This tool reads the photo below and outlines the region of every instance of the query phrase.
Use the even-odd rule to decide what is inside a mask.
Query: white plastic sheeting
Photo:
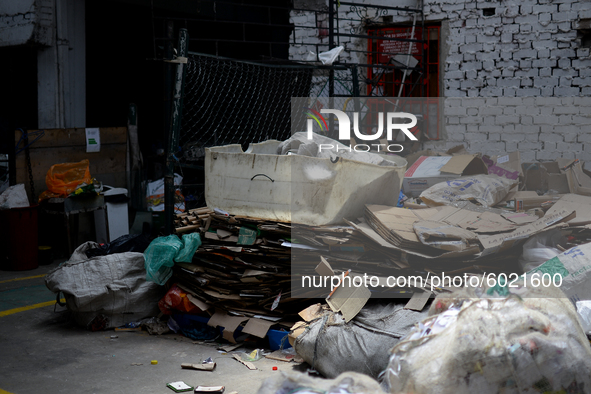
[[[572,304],[558,288],[534,288],[530,287],[510,290],[515,292],[502,297],[480,297],[474,289],[468,289],[443,297],[439,296],[434,300],[430,312],[432,316],[419,323],[407,338],[400,341],[393,349],[384,382],[392,393],[407,392],[418,394],[494,393],[555,392],[588,393],[591,386],[591,349]]]

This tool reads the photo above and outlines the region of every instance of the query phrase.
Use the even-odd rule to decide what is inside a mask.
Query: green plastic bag
[[[199,233],[184,234],[182,240],[176,235],[172,235],[164,237],[159,237],[153,240],[144,252],[146,275],[146,279],[160,285],[164,285],[172,275],[172,269],[175,261],[180,262],[191,262],[194,254],[201,244]]]
[[[175,257],[175,262],[185,262],[190,263],[195,253],[201,244],[200,236],[199,233],[192,233],[183,235],[182,240],[184,246]]]
[[[164,237],[159,237],[153,240],[144,252],[146,275],[146,280],[154,282],[163,286],[172,275],[172,268],[174,264],[174,259],[178,253],[183,248],[183,244],[176,234]]]

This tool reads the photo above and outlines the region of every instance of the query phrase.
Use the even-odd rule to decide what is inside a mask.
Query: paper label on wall
[[[99,128],[86,128],[86,151],[87,153],[94,152],[100,152],[100,132]]]

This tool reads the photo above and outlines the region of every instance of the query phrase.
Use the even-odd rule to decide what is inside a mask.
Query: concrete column
[[[69,128],[86,126],[86,90],[85,75],[86,67],[85,60],[86,56],[85,47],[85,2],[81,0],[52,0],[54,8],[54,45],[38,50],[38,108],[39,128]]]

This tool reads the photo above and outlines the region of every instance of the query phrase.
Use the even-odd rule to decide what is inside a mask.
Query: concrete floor
[[[279,371],[306,370],[307,365],[261,359],[254,363],[258,369],[251,371],[228,355],[220,353],[214,345],[200,344],[176,334],[151,336],[144,332],[116,332],[112,331],[92,332],[76,326],[71,322],[65,309],[58,306],[54,313],[55,295],[45,288],[43,276],[59,264],[55,262],[50,265],[40,267],[34,270],[16,272],[0,271],[0,394],[57,393],[138,393],[146,394],[173,393],[165,384],[181,380],[190,385],[225,385],[226,393],[237,391],[241,394],[256,393],[264,379],[278,373],[272,369],[276,365]],[[198,363],[211,356],[218,365],[212,372],[181,369],[181,363]],[[151,360],[158,360],[158,365],[151,365]],[[232,353],[238,353],[246,349],[240,348]],[[111,339],[111,335],[117,335],[118,339]],[[131,363],[142,363],[138,367]]]

